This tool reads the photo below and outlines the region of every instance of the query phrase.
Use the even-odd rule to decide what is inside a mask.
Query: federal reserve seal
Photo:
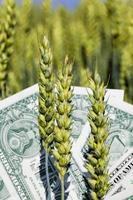
[[[2,130],[3,134],[2,140],[2,146],[7,149],[6,150],[10,151],[18,156],[23,157],[32,157],[36,155],[39,152],[40,148],[40,141],[38,129],[37,124],[37,122],[33,116],[28,114],[24,114],[19,116],[21,116],[21,117],[17,119],[16,118],[12,121],[9,120],[8,123],[6,123]]]

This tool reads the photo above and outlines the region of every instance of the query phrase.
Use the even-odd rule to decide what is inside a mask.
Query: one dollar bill
[[[36,85],[0,102],[0,172],[1,170],[0,179],[0,199],[3,200],[7,199],[12,200],[46,200],[46,188],[47,190],[45,171],[45,167],[44,163],[45,159],[45,154],[41,147],[40,138],[38,130],[38,125],[37,121],[38,115],[38,86]],[[88,91],[91,92],[91,91],[84,88],[79,88],[75,87],[74,90],[73,105],[74,103],[73,122],[74,120],[72,132],[73,142],[75,143],[80,135],[85,124],[87,120],[87,112],[90,106],[88,95]],[[83,180],[82,175],[72,158],[72,163],[69,171],[69,175],[66,181],[65,187],[66,191],[66,195],[68,200],[79,199],[83,199],[83,195],[86,190]],[[57,172],[54,167],[51,159],[49,159],[49,172],[51,185],[53,193],[52,194],[53,199],[60,199],[60,183]],[[119,99],[123,100],[123,91],[117,90],[108,90],[107,93],[106,98]]]
[[[133,106],[127,103],[114,100],[108,101],[107,107],[106,108],[106,112],[108,116],[109,120],[109,135],[107,139],[107,144],[109,147],[109,163],[108,167],[110,176],[110,181],[111,187],[109,192],[107,196],[107,200],[111,200],[111,196],[115,193],[115,195],[119,192],[123,191],[122,190],[122,186],[124,189],[124,184],[123,179],[125,180],[125,184],[127,188],[128,186],[128,178],[130,182],[130,180],[127,172],[124,176],[123,174],[120,180],[119,176],[124,167],[126,168],[125,160],[124,160],[122,164],[121,164],[121,160],[119,161],[117,160],[122,159],[122,160],[127,158],[126,156],[129,154],[129,150],[133,148]],[[73,148],[73,157],[78,166],[80,170],[85,175],[87,171],[84,166],[84,161],[85,161],[83,156],[86,151],[86,146],[87,140],[91,131],[91,129],[88,122],[87,122],[83,130]],[[113,167],[115,172],[118,172],[116,173],[112,173],[112,165]],[[117,167],[119,164],[122,168],[118,167]],[[132,169],[130,173],[133,173]],[[130,178],[132,179],[132,177],[130,174]],[[117,166],[116,165],[117,161],[118,162]],[[126,192],[128,190],[126,187]],[[125,156],[124,158],[121,156]],[[116,180],[119,179],[119,181]],[[118,184],[121,183],[121,185]]]

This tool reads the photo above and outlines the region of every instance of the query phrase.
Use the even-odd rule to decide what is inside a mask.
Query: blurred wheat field
[[[6,96],[11,95],[21,90],[38,82],[39,54],[39,47],[40,38],[45,34],[49,38],[53,54],[54,71],[56,75],[57,69],[59,69],[66,55],[68,55],[70,59],[74,60],[73,77],[73,85],[88,86],[87,75],[86,71],[93,73],[96,66],[100,75],[107,84],[108,81],[108,88],[120,88],[125,90],[125,99],[129,102],[133,102],[133,94],[132,90],[133,82],[133,0],[108,0],[103,2],[100,0],[80,0],[80,4],[72,11],[62,6],[58,6],[58,8],[53,9],[51,0],[45,0],[40,4],[35,4],[30,0],[23,0],[22,4],[18,4],[13,0],[5,0],[0,6],[0,79],[1,89],[5,83],[7,88]],[[15,7],[11,7],[13,3]]]

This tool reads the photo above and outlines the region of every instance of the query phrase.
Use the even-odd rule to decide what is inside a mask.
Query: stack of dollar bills
[[[41,145],[41,140],[38,129],[38,84],[31,87],[0,102],[0,200],[43,200],[47,199],[47,190],[45,166],[45,153]],[[109,171],[111,188],[105,198],[105,200],[126,200],[133,199],[133,106],[123,101],[124,93],[122,90],[112,90],[108,89],[106,93],[106,98],[107,104],[106,111],[110,122],[109,135],[107,143],[110,147],[109,158]],[[86,150],[86,142],[90,132],[90,127],[88,123],[87,117],[90,104],[88,95],[91,91],[86,88],[74,87],[73,105],[74,103],[72,136],[73,142],[71,166],[68,173],[65,178],[65,197],[69,200],[83,200],[87,190],[83,176],[86,172],[84,165],[84,160],[83,155]],[[50,182],[52,190],[52,199],[60,200],[60,183],[57,172],[54,166],[52,157],[49,157],[49,170]]]

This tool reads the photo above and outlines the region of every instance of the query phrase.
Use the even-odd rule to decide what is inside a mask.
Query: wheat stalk
[[[49,180],[48,165],[48,153],[49,153],[51,149],[51,145],[53,141],[54,121],[55,118],[54,117],[55,113],[54,108],[54,88],[52,72],[52,56],[51,49],[50,49],[48,41],[46,37],[44,37],[42,44],[40,47],[40,52],[41,56],[40,63],[39,82],[39,127],[39,131],[42,138],[43,144],[44,149],[45,147],[46,155],[45,165],[46,167],[46,173],[48,189],[48,199],[51,199],[51,193]]]
[[[7,0],[6,3],[6,18],[3,24],[0,25],[0,33],[1,31],[0,38],[0,94],[2,97],[3,99],[6,95],[7,97],[7,87],[8,69],[9,61],[11,56],[13,52],[14,35],[15,33],[16,18],[15,9],[15,4],[14,0]]]
[[[61,182],[61,199],[64,200],[64,177],[67,171],[70,164],[71,156],[71,149],[72,145],[70,135],[71,137],[71,129],[72,121],[71,117],[72,107],[71,100],[73,93],[71,88],[72,76],[71,72],[72,68],[72,64],[68,63],[68,59],[66,56],[64,68],[62,72],[59,75],[57,86],[57,97],[56,106],[57,110],[56,119],[56,125],[54,131],[54,147],[53,154],[55,158],[55,167],[57,168]]]
[[[91,102],[91,108],[89,111],[88,119],[90,124],[91,129],[91,133],[88,139],[88,152],[86,155],[87,159],[86,160],[85,166],[89,174],[89,178],[87,179],[88,185],[89,183],[90,195],[92,200],[101,200],[107,192],[109,188],[108,178],[109,179],[107,168],[108,160],[108,150],[109,150],[106,144],[105,143],[108,136],[108,120],[105,114],[105,110],[106,104],[104,100],[105,94],[105,88],[104,84],[101,80],[100,77],[96,71],[95,75],[94,80],[91,78],[89,78],[89,86],[92,90],[93,94],[88,96]]]

